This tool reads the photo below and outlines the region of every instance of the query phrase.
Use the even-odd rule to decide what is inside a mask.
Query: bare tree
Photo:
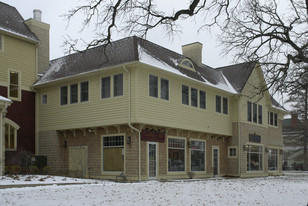
[[[303,157],[303,170],[307,171],[308,169],[308,156],[307,152],[308,136],[308,73],[307,73],[299,79],[299,81],[293,83],[293,88],[292,86],[289,90],[289,98],[286,102],[291,102],[293,103],[292,107],[294,108],[294,113],[298,115],[301,120],[301,124],[297,125],[302,132],[303,138],[303,142],[302,142],[304,154]]]
[[[257,0],[247,0],[237,8],[233,17],[225,26],[219,41],[226,47],[225,53],[235,52],[235,60],[258,61],[265,72],[269,88],[272,88],[274,92],[283,90],[294,86],[308,71],[308,17],[307,6],[303,0],[289,0],[287,5],[283,4],[278,5],[278,1],[274,0],[263,1]]]
[[[186,6],[180,9],[168,9],[158,6],[160,0],[84,0],[86,4],[71,9],[65,17],[67,18],[68,22],[78,14],[84,14],[84,19],[80,30],[83,30],[91,25],[95,27],[96,36],[91,42],[87,43],[86,49],[100,45],[106,45],[111,43],[114,34],[121,34],[124,36],[129,36],[134,35],[145,38],[149,31],[154,29],[159,28],[171,37],[176,34],[181,30],[179,24],[180,21],[198,16],[204,19],[204,24],[200,25],[200,28],[206,27],[210,27],[221,22],[227,21],[231,18],[236,7],[243,0],[234,0],[231,4],[230,0],[190,0],[186,1]],[[75,50],[79,40],[68,38],[65,43],[69,46],[70,50]],[[181,1],[179,4],[183,4]]]

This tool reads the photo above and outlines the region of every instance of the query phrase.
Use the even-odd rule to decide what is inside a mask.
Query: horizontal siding
[[[139,68],[138,77],[138,120],[145,123],[152,124],[156,124],[167,127],[178,128],[201,131],[218,134],[231,135],[231,131],[232,127],[230,115],[230,108],[232,108],[233,102],[233,98],[229,98],[229,115],[220,114],[215,112],[215,99],[216,95],[220,95],[226,98],[226,94],[216,91],[209,87],[208,87],[201,83],[193,82],[187,79],[181,77],[177,77],[172,74],[155,70],[148,68]],[[198,89],[198,94],[200,90],[206,91],[206,110],[182,104],[182,84]],[[159,93],[159,98],[154,98],[149,96],[149,75],[151,74],[169,80],[169,101],[160,99],[160,90]]]
[[[16,38],[4,35],[3,42],[4,40],[4,50],[0,54],[0,84],[7,84],[1,86],[7,86],[8,78],[8,71],[9,69],[17,71],[21,73],[21,82],[23,89],[30,90],[31,86],[35,83],[36,79],[36,45]]]
[[[39,125],[40,131],[68,129],[91,127],[107,125],[108,124],[122,124],[128,121],[128,93],[127,74],[121,69],[117,69],[112,73],[104,72],[90,76],[86,78],[74,79],[74,81],[67,82],[60,85],[55,85],[48,87],[38,89],[40,98]],[[80,82],[84,81],[89,81],[89,102],[79,102],[75,104],[68,104],[60,107],[60,87],[77,83],[80,90]],[[109,76],[123,72],[124,88],[124,95],[119,97],[112,97],[105,99],[101,99],[100,80],[102,76]],[[41,98],[42,94],[47,94],[48,102],[45,106],[41,104]],[[77,100],[80,101],[80,96]]]

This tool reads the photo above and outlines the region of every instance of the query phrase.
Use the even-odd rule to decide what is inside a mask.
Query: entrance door
[[[157,177],[157,147],[157,143],[148,143],[148,175],[149,179],[156,179]]]
[[[87,146],[73,146],[69,147],[69,175],[73,177],[80,177],[84,178],[87,177],[88,173],[88,150]]]
[[[214,176],[218,176],[219,174],[219,147],[213,147],[213,151],[212,154],[213,158],[212,163],[213,161],[212,165],[213,163],[213,174]]]

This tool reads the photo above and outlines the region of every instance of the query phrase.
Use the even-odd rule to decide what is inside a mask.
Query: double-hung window
[[[123,94],[123,74],[116,74],[118,75],[114,75],[114,97],[118,96],[122,96]]]
[[[198,90],[194,88],[191,88],[191,106],[196,107],[198,107]]]
[[[223,97],[223,114],[228,114],[228,98]]]
[[[168,100],[169,100],[169,80],[161,78],[161,99]]]
[[[249,100],[247,103],[247,121],[251,122],[252,120],[252,104]]]
[[[60,105],[64,105],[68,104],[68,87],[66,86],[62,86],[60,89]]]
[[[189,87],[185,85],[182,85],[182,104],[189,105]]]
[[[107,98],[111,97],[110,96],[110,76],[106,77],[103,77],[101,80],[101,97],[102,99]]]
[[[20,98],[20,76],[19,72],[13,71],[9,71],[9,97],[16,98]]]
[[[16,150],[17,146],[17,129],[15,128],[11,125],[6,123],[5,126],[5,149],[8,150]]]
[[[200,89],[200,102],[199,100],[200,104],[199,102],[200,108],[205,109],[206,109],[206,92],[205,91],[201,91]]]
[[[221,113],[221,96],[216,95],[216,112]]]
[[[73,104],[78,102],[78,84],[74,84],[70,85],[70,103]]]
[[[263,115],[262,105],[259,105],[255,103],[253,103],[249,101],[247,103],[247,121],[255,123],[262,124],[263,122],[263,118],[262,113]]]
[[[83,102],[88,101],[89,97],[89,82],[87,81],[85,82],[81,82],[80,85],[80,101]]]
[[[153,75],[150,75],[149,78],[149,94],[151,97],[155,97],[158,98],[158,77]]]
[[[257,123],[257,104],[255,103],[253,103],[253,122],[256,123]]]
[[[263,123],[262,112],[262,105],[258,105],[258,123],[261,124]]]

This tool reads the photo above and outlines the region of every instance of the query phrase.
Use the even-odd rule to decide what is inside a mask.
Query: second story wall
[[[2,37],[2,49],[0,52],[0,85],[5,87],[9,86],[9,71],[18,72],[19,76],[20,89],[22,90],[31,91],[31,86],[35,83],[36,79],[36,44],[32,43],[4,34],[0,34]]]
[[[234,108],[236,103],[235,100],[234,95],[214,88],[206,85],[203,83],[190,79],[162,70],[143,64],[138,64],[137,69],[138,95],[137,99],[138,109],[138,117],[137,121],[149,124],[159,125],[167,127],[191,130],[199,131],[216,134],[227,135],[232,135],[232,129],[231,116],[234,112],[232,108]],[[150,78],[157,78],[158,85],[157,92],[158,90],[157,97],[150,94]],[[162,97],[162,83],[167,80],[168,81],[169,91],[169,95],[167,100]],[[205,109],[200,107],[200,91],[205,92],[206,96]],[[184,104],[182,98],[182,90],[183,86],[187,88],[188,92],[188,100],[187,104]],[[221,100],[221,112],[216,112],[216,96],[219,96]],[[192,101],[192,89],[197,93],[197,103],[195,106]],[[228,109],[227,114],[224,114],[223,109],[223,101],[227,101]]]

